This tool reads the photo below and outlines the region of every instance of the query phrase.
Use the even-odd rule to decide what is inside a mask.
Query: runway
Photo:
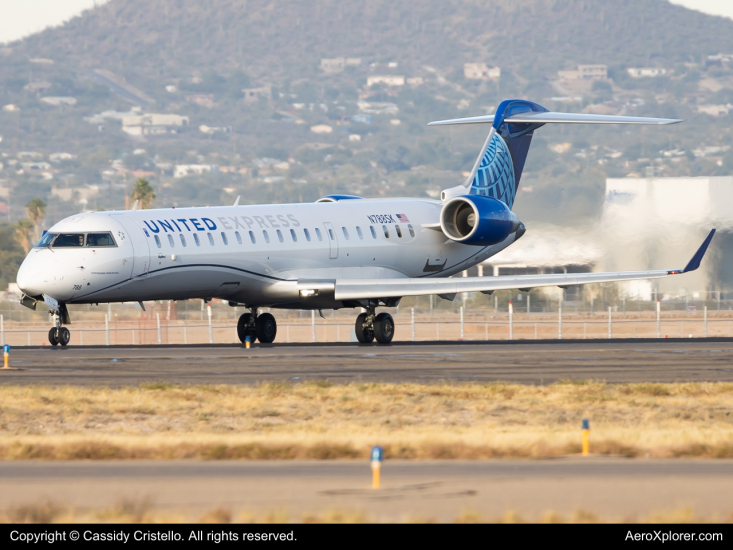
[[[183,346],[96,346],[59,348],[43,347],[13,348],[9,365],[17,370],[0,371],[0,384],[58,384],[120,387],[155,381],[185,384],[255,384],[268,381],[294,383],[326,379],[333,383],[366,382],[481,382],[503,381],[532,384],[545,384],[568,379],[593,379],[611,383],[644,382],[733,381],[733,339],[592,340],[487,342],[398,343],[390,346],[344,344],[283,344],[245,348],[239,345]]]
[[[696,514],[723,519],[733,510],[733,460],[636,460],[596,457],[546,460],[456,461],[386,461],[382,469],[382,488],[373,491],[369,463],[360,461],[291,461],[241,462],[213,461],[0,462],[0,475],[4,489],[0,494],[0,510],[5,511],[18,505],[49,502],[85,509],[112,507],[122,502],[147,502],[152,509],[196,515],[218,507],[231,510],[234,515],[243,511],[254,513],[279,512],[292,521],[300,521],[303,515],[338,510],[364,513],[368,518],[387,521],[422,520],[452,521],[468,510],[486,520],[495,519],[512,510],[531,521],[550,511],[567,516],[580,510],[611,520],[636,520],[655,513],[692,509]]]

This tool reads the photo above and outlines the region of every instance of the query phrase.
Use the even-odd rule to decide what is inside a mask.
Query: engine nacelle
[[[503,241],[521,225],[516,215],[503,202],[489,197],[473,195],[464,195],[453,198],[446,203],[441,211],[440,218],[441,227],[446,236],[457,242],[470,245],[485,246],[496,244]]]

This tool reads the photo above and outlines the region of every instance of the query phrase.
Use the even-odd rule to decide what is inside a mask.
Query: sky
[[[47,27],[59,25],[87,9],[104,3],[108,0],[0,0],[0,43],[9,42],[37,32]],[[710,14],[725,16],[733,19],[733,0],[669,0],[673,3]]]

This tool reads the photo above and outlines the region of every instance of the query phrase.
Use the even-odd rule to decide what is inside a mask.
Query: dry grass
[[[332,509],[320,512],[307,512],[295,517],[284,510],[242,511],[236,514],[229,508],[215,508],[201,515],[190,513],[185,510],[167,511],[151,509],[148,501],[123,501],[110,508],[90,509],[81,509],[45,502],[29,505],[18,506],[0,514],[0,523],[182,523],[194,521],[219,524],[242,523],[278,524],[291,523],[368,523],[385,522],[357,510]],[[697,514],[689,508],[655,512],[639,518],[605,517],[583,509],[564,515],[550,510],[535,518],[529,518],[514,510],[508,510],[504,515],[497,517],[484,514],[472,509],[463,510],[452,520],[456,523],[606,523],[610,522],[668,524],[733,522],[733,514],[722,518],[717,515],[705,516]],[[407,516],[390,521],[406,523],[436,523],[436,518]]]
[[[613,384],[567,381],[544,387],[513,384],[366,384],[332,385],[325,380],[296,385],[266,384],[255,387],[215,385],[207,386],[180,386],[158,383],[123,389],[66,387],[0,386],[0,458],[9,459],[297,459],[366,458],[372,444],[382,445],[388,458],[456,458],[549,457],[580,452],[580,422],[585,416],[591,420],[591,453],[627,456],[733,458],[733,383],[651,384]]]

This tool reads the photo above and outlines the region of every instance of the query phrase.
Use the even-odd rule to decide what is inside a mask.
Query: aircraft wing
[[[353,300],[375,298],[385,298],[436,294],[446,296],[451,296],[461,292],[485,292],[508,289],[524,289],[548,286],[563,286],[643,279],[652,279],[690,272],[697,269],[715,233],[713,228],[700,247],[684,269],[595,273],[549,274],[514,276],[434,278],[358,279],[342,279],[335,282],[334,296],[335,300]]]

